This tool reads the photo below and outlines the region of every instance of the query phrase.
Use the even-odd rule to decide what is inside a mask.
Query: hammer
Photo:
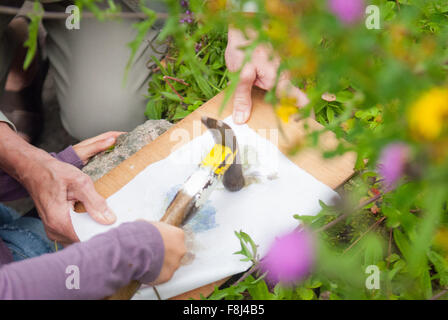
[[[221,179],[226,189],[233,192],[238,191],[243,187],[245,183],[242,171],[242,166],[240,160],[238,143],[232,128],[222,121],[204,116],[200,120],[210,131],[213,137],[215,143],[209,153],[201,162],[197,170],[188,178],[172,200],[160,221],[179,227],[184,225],[194,216],[209,197],[213,190]],[[140,287],[140,283],[134,280],[126,286],[120,289],[114,295],[104,298],[111,300],[126,299],[130,299]]]

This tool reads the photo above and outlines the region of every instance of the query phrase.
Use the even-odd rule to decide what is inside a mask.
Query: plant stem
[[[145,13],[137,12],[112,12],[110,13],[104,13],[104,17],[109,18],[137,19],[135,18],[145,19],[149,17]],[[12,7],[0,5],[0,13],[14,16],[20,13],[25,15],[34,11],[30,10],[26,10],[22,12],[20,7]],[[41,14],[42,19],[67,19],[70,15],[70,13],[49,11],[46,11]],[[96,18],[95,14],[92,12],[82,12],[82,18]],[[163,19],[167,19],[170,15],[167,13],[155,12],[157,18]],[[182,18],[186,17],[186,14],[181,14],[178,16]]]
[[[346,249],[344,251],[342,254],[344,254],[348,251],[361,240],[364,236],[381,223],[386,219],[386,217],[382,217],[381,219],[377,221],[371,226],[362,234]]]
[[[430,300],[436,300],[440,298],[447,293],[448,293],[448,289],[445,289],[443,290],[429,299]]]
[[[325,225],[318,229],[317,232],[324,231],[335,225],[341,221],[345,219],[353,213],[361,209],[367,205],[377,200],[382,197],[383,194],[378,194],[373,197],[365,201],[356,207],[354,210],[341,215],[339,217]]]
[[[174,87],[169,80],[171,80],[170,79],[180,83],[187,84],[183,80],[175,78],[168,76],[163,76],[163,78],[171,89],[175,92],[175,93],[180,99],[183,103],[184,99],[183,96],[179,94],[177,90]]]
[[[183,79],[176,78],[171,76],[166,75],[164,76],[163,77],[164,80],[169,79],[177,82],[182,84],[186,86],[189,86],[188,82],[187,84]]]
[[[233,284],[234,286],[237,285],[243,281],[249,276],[254,273],[254,272],[258,270],[259,266],[259,264],[255,264],[247,271]]]
[[[158,300],[162,300],[157,288],[155,287],[157,286],[154,286],[152,287],[158,299]]]
[[[392,238],[393,230],[391,227],[389,233],[388,251],[388,256],[389,258],[391,254],[392,244]],[[389,259],[387,260],[386,269],[388,269],[390,264],[390,260]]]

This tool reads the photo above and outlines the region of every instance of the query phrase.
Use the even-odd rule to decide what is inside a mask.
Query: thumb
[[[80,201],[85,207],[88,213],[92,219],[101,224],[113,224],[116,220],[116,216],[107,205],[107,203],[103,197],[97,193],[95,189],[92,181],[88,175],[82,174],[82,178],[78,179],[79,183],[73,184],[71,186],[70,194],[70,198]]]
[[[251,94],[253,84],[256,78],[256,72],[255,68],[252,64],[248,63],[243,68],[240,74],[240,80],[237,86],[234,94],[233,109],[233,119],[236,124],[241,124],[245,123],[249,119],[252,107]]]

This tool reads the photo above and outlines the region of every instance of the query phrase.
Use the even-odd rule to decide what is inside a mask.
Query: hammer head
[[[226,189],[230,191],[237,191],[243,188],[245,181],[243,176],[241,163],[239,155],[239,149],[236,137],[231,127],[222,121],[205,116],[202,116],[201,120],[204,125],[209,129],[214,139],[215,143],[231,149],[232,153],[234,154],[233,161],[229,168],[225,171],[223,178],[223,183]]]

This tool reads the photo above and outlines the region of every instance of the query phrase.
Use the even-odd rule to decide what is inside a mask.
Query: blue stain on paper
[[[203,232],[217,227],[215,218],[216,214],[216,209],[211,205],[211,201],[207,200],[201,208],[195,214],[186,225],[195,233]],[[176,185],[169,190],[166,195],[166,208],[171,203],[178,191],[182,185]]]

